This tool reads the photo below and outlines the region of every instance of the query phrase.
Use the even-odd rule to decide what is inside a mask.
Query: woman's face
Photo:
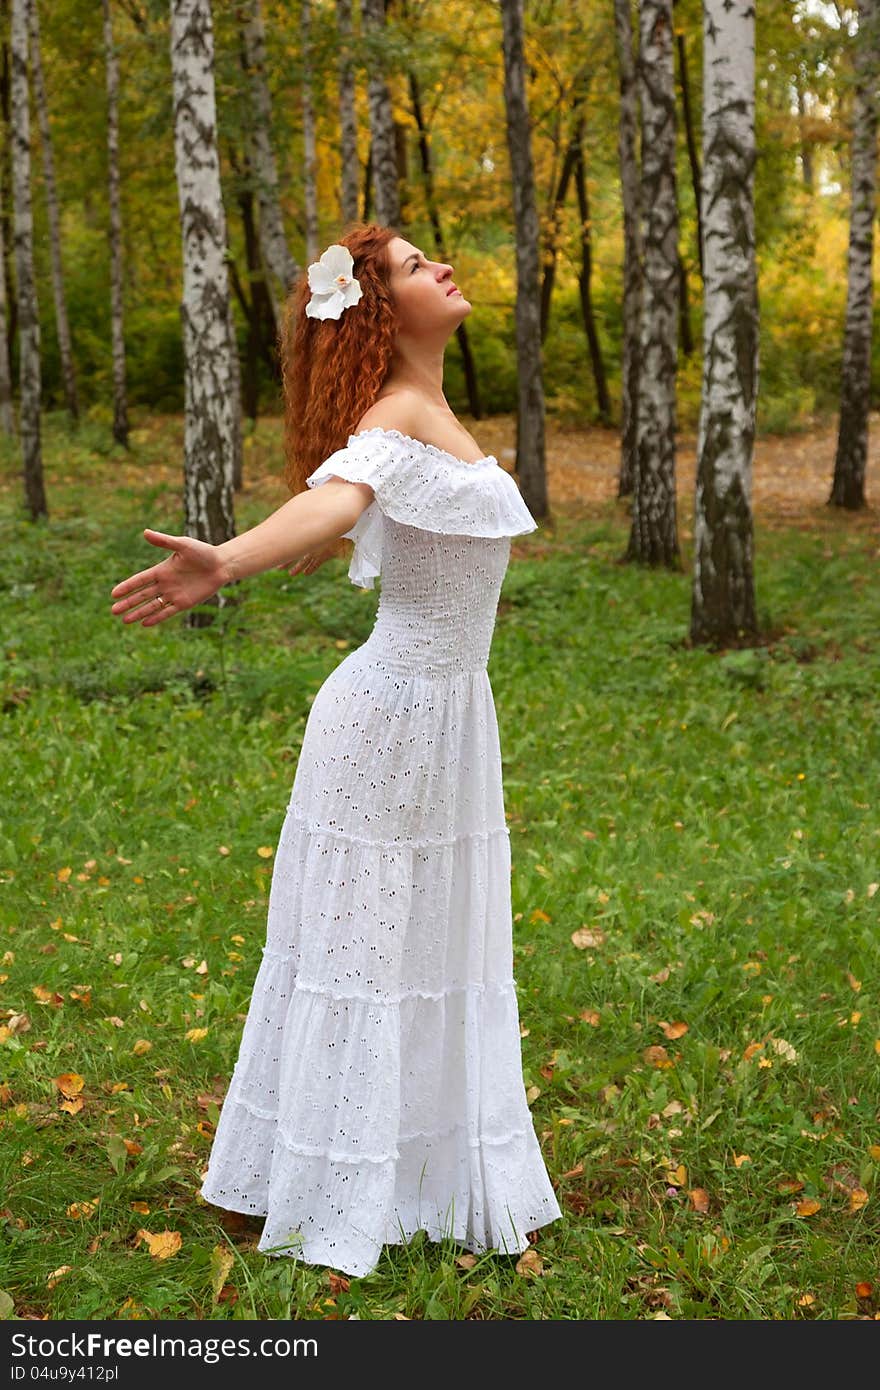
[[[451,265],[426,259],[419,247],[397,236],[389,244],[390,287],[398,320],[398,333],[416,339],[440,336],[444,342],[471,311],[471,305],[455,285]]]

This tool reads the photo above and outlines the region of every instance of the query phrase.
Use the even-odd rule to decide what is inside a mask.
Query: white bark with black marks
[[[348,222],[358,218],[360,183],[357,144],[356,83],[353,47],[352,0],[336,0],[336,11],[339,40],[338,49],[341,173],[341,205],[343,221]]]
[[[304,158],[303,163],[303,185],[306,259],[309,264],[318,259],[321,251],[318,244],[319,234],[317,192],[316,126],[314,109],[313,74],[311,51],[311,0],[300,0],[300,33],[302,60],[302,106]]]
[[[243,33],[253,118],[249,123],[249,157],[256,181],[259,212],[259,231],[260,249],[264,264],[281,285],[285,298],[300,273],[300,267],[290,251],[285,234],[276,161],[271,137],[272,119],[272,104],[266,74],[265,30],[260,0],[251,0],[251,9]],[[280,321],[277,298],[272,294],[276,323]]]
[[[828,503],[855,510],[866,506],[865,485],[868,444],[868,421],[870,405],[873,278],[872,271],[877,159],[878,87],[880,83],[880,0],[858,0],[858,33],[855,40],[856,87],[853,108],[850,226],[848,256],[848,282],[842,368],[840,416],[833,482]]]
[[[109,0],[103,0],[103,32],[105,52],[107,100],[108,104],[108,173],[110,217],[109,224],[111,286],[111,329],[114,409],[113,432],[114,439],[127,448],[129,427],[127,407],[123,288],[121,200],[120,189],[118,139],[118,67],[112,29],[112,19]]]
[[[677,339],[679,295],[678,220],[675,156],[676,138],[672,0],[640,0],[640,46],[638,66],[641,113],[641,201],[643,225],[643,273],[640,338],[640,364],[631,531],[626,558],[645,564],[680,568],[676,523],[675,455]]]
[[[638,143],[639,103],[631,17],[631,0],[614,0],[615,26],[619,76],[620,105],[618,131],[618,147],[624,231],[623,292],[623,331],[621,385],[621,457],[617,496],[629,495],[633,492],[636,452],[638,385],[639,380],[642,278],[641,192],[639,178]]]
[[[385,0],[361,0],[362,27],[365,40],[368,65],[368,99],[371,140],[371,166],[375,219],[381,226],[398,227],[401,209],[398,180],[397,143],[391,100],[385,78]]]
[[[57,335],[65,402],[72,420],[77,420],[79,415],[75,374],[65,294],[61,252],[60,215],[48,105],[41,61],[39,20],[37,0],[30,0],[31,69],[42,144],[44,178],[49,234],[51,271]]]
[[[8,348],[8,311],[5,267],[6,263],[5,242],[3,231],[5,213],[2,201],[2,182],[0,182],[0,428],[8,438],[12,438],[16,431],[12,397],[11,367]]]
[[[11,29],[11,136],[14,207],[14,240],[16,267],[20,370],[20,430],[25,503],[32,520],[48,515],[43,476],[41,445],[41,385],[40,330],[33,261],[33,225],[31,189],[29,88],[28,83],[29,25],[29,0],[12,0]]]
[[[731,643],[756,633],[752,501],[752,473],[758,369],[758,317],[754,211],[755,127],[755,15],[753,0],[704,0],[703,139],[702,191],[704,287],[703,370],[696,478],[691,638],[695,642]]]
[[[218,545],[235,535],[233,513],[234,441],[234,375],[231,358],[225,216],[219,175],[213,59],[214,47],[210,0],[171,0],[171,55],[173,79],[175,157],[183,251],[183,291],[181,309],[185,365],[185,444],[184,489],[186,534]]]
[[[501,0],[503,31],[504,91],[507,138],[509,151],[516,248],[517,289],[515,313],[517,352],[518,406],[517,427],[517,467],[524,500],[536,518],[546,517],[548,508],[545,462],[545,409],[541,336],[541,290],[539,224],[536,202],[524,49],[524,0]]]

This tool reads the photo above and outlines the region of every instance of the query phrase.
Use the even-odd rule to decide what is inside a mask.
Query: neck
[[[417,347],[397,341],[390,369],[383,384],[386,389],[405,387],[415,390],[445,407],[447,403],[443,391],[443,378],[445,345],[437,348],[427,347],[422,343]]]

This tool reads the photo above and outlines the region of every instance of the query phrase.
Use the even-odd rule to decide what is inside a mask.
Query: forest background
[[[767,0],[757,27],[755,207],[760,315],[759,433],[806,429],[838,405],[846,285],[852,68],[845,15],[831,4]],[[435,194],[447,254],[476,309],[469,323],[482,409],[487,416],[516,409],[515,266],[497,7],[474,0],[411,1],[387,13],[385,32],[400,156],[401,224],[415,236],[427,221],[414,115],[404,74],[417,69],[431,150]],[[567,426],[600,419],[579,300],[580,217],[573,195],[555,219],[551,205],[567,141],[565,95],[576,71],[588,73],[584,143],[590,211],[593,309],[614,409],[619,404],[622,327],[622,219],[617,148],[618,83],[611,6],[551,2],[529,4],[526,51],[537,193],[545,261],[556,255],[556,282],[543,353],[548,418]],[[167,6],[124,0],[113,16],[118,59],[126,362],[129,405],[155,411],[182,411],[184,374],[180,316],[180,231],[175,172]],[[100,6],[88,0],[58,0],[41,15],[43,54],[61,201],[65,283],[82,408],[101,447],[112,412],[105,76]],[[254,191],[245,151],[249,95],[242,78],[239,6],[219,3],[214,14],[218,135],[231,253],[237,268],[232,295],[240,352],[247,359],[247,326],[241,303],[251,296],[243,212],[253,215]],[[681,425],[695,427],[700,399],[701,293],[693,180],[682,116],[682,47],[696,139],[700,130],[702,13],[698,0],[676,0],[680,251],[688,284],[689,352],[686,325],[679,355],[678,406]],[[267,74],[273,101],[273,138],[288,240],[303,265],[310,256],[305,244],[299,7],[265,0]],[[333,4],[311,5],[311,66],[317,141],[316,184],[322,247],[338,233],[340,170],[336,60],[338,40]],[[52,310],[49,240],[35,120],[32,116],[36,274],[41,323],[44,406],[62,407],[63,392]],[[245,408],[278,411],[278,384],[261,356],[255,363],[258,385]],[[469,408],[460,355],[451,343],[446,362],[446,394],[454,410]],[[369,157],[369,125],[364,112],[358,128],[360,162]],[[880,334],[873,334],[874,401],[880,376]],[[6,168],[4,210],[12,208]]]

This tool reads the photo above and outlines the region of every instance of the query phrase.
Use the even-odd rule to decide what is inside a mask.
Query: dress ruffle
[[[442,534],[491,537],[512,536],[536,530],[538,525],[526,506],[515,481],[491,455],[471,463],[393,429],[376,427],[350,435],[347,444],[328,457],[306,480],[309,487],[320,485],[333,477],[370,484],[376,497],[345,535],[355,546],[348,573],[352,583],[371,590],[382,569],[384,516],[402,524]]]

